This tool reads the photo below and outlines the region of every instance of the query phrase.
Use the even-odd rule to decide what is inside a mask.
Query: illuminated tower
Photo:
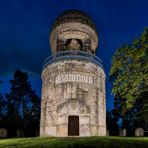
[[[105,73],[102,65],[102,61],[95,55],[96,48],[98,47],[98,35],[96,31],[95,26],[91,19],[88,15],[81,11],[77,10],[68,10],[63,13],[58,17],[53,26],[50,35],[50,44],[52,52],[52,55],[45,60],[44,62],[42,74],[42,96],[41,109],[40,132],[40,136],[56,136],[60,137],[71,136],[106,136],[106,110],[105,87]]]

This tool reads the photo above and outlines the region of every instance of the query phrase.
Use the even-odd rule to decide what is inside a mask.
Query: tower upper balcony
[[[50,44],[52,51],[53,56],[59,52],[61,52],[69,50],[74,50],[78,51],[87,52],[91,54],[95,54],[95,51],[98,46],[98,34],[97,34],[95,26],[93,22],[89,16],[83,12],[78,10],[68,10],[63,13],[58,17],[53,25],[50,35]]]

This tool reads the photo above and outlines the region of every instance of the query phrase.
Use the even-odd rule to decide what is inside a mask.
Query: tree
[[[5,124],[4,121],[6,114],[6,101],[2,94],[0,92],[0,128],[3,128]],[[2,82],[0,79],[0,88],[2,83]]]
[[[110,111],[107,111],[107,122],[106,120],[107,126],[107,130],[109,130],[109,134],[112,135],[118,135],[119,133],[118,134],[119,129],[118,125],[117,121],[118,123],[118,119],[116,115],[115,114],[114,110]]]
[[[3,96],[0,92],[0,120],[1,120],[3,116],[3,112],[5,104],[5,101]],[[1,88],[2,81],[0,79],[0,86]]]
[[[112,93],[114,94],[116,103],[115,108],[119,111],[121,116],[123,117],[124,116],[125,123],[132,120],[133,124],[138,126],[138,124],[144,121],[144,123],[148,123],[148,115],[147,117],[148,109],[148,26],[144,31],[139,38],[135,39],[131,44],[126,44],[119,48],[114,55],[112,59],[112,62],[110,72],[110,79],[112,83]]]
[[[7,107],[6,106],[7,114],[5,120],[5,128],[7,128],[8,132],[8,136],[11,137],[17,136],[16,135],[16,129],[20,129],[21,125],[21,116],[20,118],[19,113],[17,109],[15,99],[14,100],[13,96],[11,92],[8,94],[7,92],[5,95]]]
[[[6,101],[1,93],[0,94],[0,120],[4,118],[6,114],[5,110],[6,108]]]
[[[39,128],[39,123],[40,105],[40,100],[38,96],[36,95],[34,90],[32,90],[31,85],[28,79],[30,79],[29,78],[26,72],[22,72],[21,70],[16,70],[14,73],[13,79],[9,81],[11,85],[10,92],[6,94],[6,96],[8,104],[7,108],[8,110],[8,117],[7,119],[12,121],[16,124],[16,128],[19,129],[24,129],[26,133],[25,132],[25,136],[33,136],[32,133]],[[32,129],[29,128],[32,127]],[[13,117],[12,115],[13,113]],[[37,124],[34,124],[35,123]]]

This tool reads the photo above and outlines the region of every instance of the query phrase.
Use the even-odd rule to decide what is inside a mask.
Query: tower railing
[[[64,60],[83,60],[91,62],[96,64],[103,68],[103,63],[101,59],[94,55],[87,52],[82,51],[78,50],[67,50],[65,51],[59,52],[54,55],[52,55],[46,58],[43,63],[43,69],[48,65],[54,62]]]

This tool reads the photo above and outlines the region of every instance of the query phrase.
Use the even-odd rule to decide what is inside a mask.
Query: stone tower
[[[101,60],[95,55],[96,48],[98,47],[98,35],[95,28],[94,24],[88,15],[81,11],[77,10],[68,10],[61,14],[57,19],[53,25],[49,40],[52,51],[52,55],[45,60],[43,65],[42,78],[42,94],[41,109],[40,132],[40,136],[56,136],[60,137],[71,136],[106,136],[106,110],[105,87],[105,73],[102,64]]]

